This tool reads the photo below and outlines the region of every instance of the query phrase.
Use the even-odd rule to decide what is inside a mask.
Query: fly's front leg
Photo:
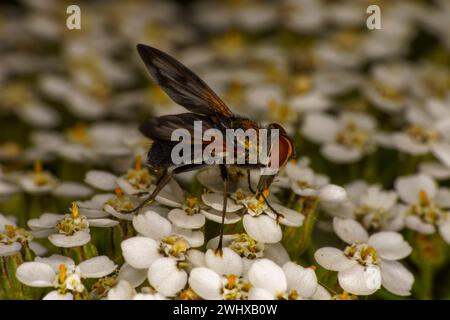
[[[222,256],[223,252],[222,250],[223,244],[224,227],[225,223],[225,218],[227,206],[228,194],[228,173],[227,169],[225,165],[221,164],[220,167],[221,178],[222,178],[224,188],[223,199],[222,217],[220,231],[219,242],[218,247],[216,250],[216,254]]]

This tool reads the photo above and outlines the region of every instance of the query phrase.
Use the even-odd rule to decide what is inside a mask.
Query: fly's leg
[[[228,172],[226,166],[222,164],[220,167],[221,178],[222,178],[224,189],[223,198],[222,219],[221,223],[219,241],[218,246],[216,250],[216,254],[222,256],[223,252],[222,250],[223,244],[223,239],[225,222],[225,218],[227,206],[228,192]]]
[[[129,213],[129,214],[138,212],[141,209],[152,202],[153,202],[156,197],[160,192],[167,184],[175,174],[186,172],[199,169],[206,166],[206,164],[187,164],[189,165],[184,165],[176,168],[171,171],[165,170],[162,175],[157,182],[156,187],[151,194],[138,205],[134,208],[128,211],[120,211],[123,213]]]

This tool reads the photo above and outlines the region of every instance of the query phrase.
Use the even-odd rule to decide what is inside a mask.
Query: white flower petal
[[[362,227],[360,223],[352,219],[343,219],[335,217],[333,220],[333,228],[338,237],[342,240],[348,244],[359,243],[363,243],[367,242],[368,238],[368,234],[366,230]]]
[[[134,288],[128,282],[124,280],[120,280],[118,284],[114,287],[109,290],[107,295],[107,299],[110,300],[131,300],[134,294]]]
[[[447,166],[450,166],[450,145],[447,143],[436,143],[432,145],[431,144],[431,148],[433,152],[433,153],[441,162]]]
[[[310,140],[316,143],[328,142],[333,140],[338,130],[338,124],[336,119],[323,113],[314,113],[306,116],[302,129],[302,134]]]
[[[254,287],[250,289],[248,296],[248,300],[274,300],[275,298],[275,296],[270,292],[262,288],[256,288]]]
[[[138,269],[142,269],[149,268],[152,263],[161,256],[158,253],[158,244],[152,239],[147,238],[137,236],[139,237],[133,237],[125,240],[121,243],[122,253],[125,261],[133,267]]]
[[[318,285],[317,277],[313,269],[309,268],[304,268],[292,262],[287,262],[283,267],[286,277],[288,285],[288,290],[295,289],[299,295],[303,298],[308,298],[312,296],[316,292]]]
[[[435,233],[436,230],[434,225],[426,222],[422,221],[422,219],[417,216],[407,216],[405,219],[405,225],[409,228],[423,234],[431,234]]]
[[[87,244],[90,241],[91,237],[89,232],[83,231],[79,231],[73,234],[74,235],[69,236],[62,234],[51,234],[48,238],[50,242],[54,245],[58,247],[68,248],[80,246]]]
[[[102,218],[103,219],[89,219],[89,226],[92,227],[113,227],[119,224],[119,221],[110,219],[106,219]]]
[[[16,254],[17,253],[21,250],[22,246],[19,242],[14,242],[10,244],[6,244],[0,243],[0,257],[4,257]]]
[[[178,228],[174,226],[173,230],[173,234],[174,233],[181,236],[188,241],[191,247],[196,248],[202,246],[204,243],[204,233],[201,231],[196,231],[188,229]]]
[[[207,250],[205,254],[205,262],[206,266],[218,273],[220,275],[232,275],[241,276],[243,272],[243,265],[242,258],[236,253],[232,250],[228,248],[223,248],[222,255],[216,254],[215,250],[211,249]]]
[[[202,227],[205,223],[205,216],[199,213],[198,214],[188,215],[184,210],[177,208],[171,210],[168,214],[168,218],[172,223],[178,227],[188,229],[198,229]]]
[[[381,273],[382,279],[382,285],[389,291],[395,294],[402,296],[407,296],[411,294],[410,292],[414,281],[414,277],[412,273],[405,268],[402,264],[396,261],[386,261],[382,260],[380,264]]]
[[[439,232],[440,234],[447,244],[450,244],[450,220],[445,221],[445,222],[440,224],[438,228],[439,228]]]
[[[311,298],[314,300],[329,300],[331,299],[331,295],[323,286],[319,285],[318,285],[317,289],[313,296]]]
[[[278,294],[283,293],[287,290],[287,283],[285,275],[283,269],[272,261],[267,259],[260,259],[253,264],[248,272],[248,278],[253,287],[262,288],[268,291],[275,296]]]
[[[221,300],[222,298],[220,291],[222,288],[222,279],[217,273],[212,270],[205,267],[197,267],[192,270],[189,277],[189,285],[194,291],[198,295],[204,299],[209,300]]]
[[[222,213],[221,211],[217,211],[213,209],[210,209],[206,210],[201,210],[201,214],[203,214],[207,219],[217,223],[221,223],[222,221]],[[231,213],[227,212],[225,215],[224,224],[234,224],[238,222],[242,219],[239,215],[235,213]]]
[[[60,184],[53,190],[53,195],[57,197],[62,197],[71,199],[76,198],[76,199],[85,198],[91,195],[93,191],[92,189],[82,184],[75,182],[64,182]]]
[[[341,202],[345,200],[347,196],[345,189],[339,186],[331,184],[330,184],[321,188],[319,192],[319,196],[321,201],[326,202]]]
[[[381,284],[381,274],[378,266],[364,267],[359,264],[355,264],[354,266],[348,269],[338,272],[338,280],[341,287],[346,291],[353,294],[358,295],[368,295],[372,294],[380,288]]]
[[[150,284],[160,293],[168,297],[174,296],[185,287],[188,278],[187,274],[184,270],[177,268],[177,262],[175,259],[167,258],[160,258],[155,261],[150,267],[148,271],[148,279]]]
[[[282,237],[282,232],[280,227],[275,220],[266,215],[261,215],[257,217],[253,217],[249,214],[245,214],[243,220],[243,224],[244,228],[248,235],[257,241],[265,243],[275,243],[281,241]]]
[[[205,265],[205,253],[199,250],[195,249],[189,249],[187,253],[187,259],[191,268],[200,267],[206,266]]]
[[[223,208],[223,198],[224,200],[223,194],[215,193],[208,193],[206,194],[202,194],[201,198],[204,203],[205,204],[210,207],[217,211],[222,212]],[[244,205],[238,204],[232,199],[228,197],[227,202],[226,212],[235,212],[242,208],[243,206]]]
[[[81,276],[84,278],[100,278],[105,276],[113,272],[117,267],[112,260],[111,260],[106,256],[97,256],[82,262],[77,266],[80,268]]]
[[[103,208],[104,212],[108,213],[117,218],[122,220],[131,221],[133,220],[134,216],[133,214],[125,213],[120,212],[114,209],[111,205],[107,204],[105,204]]]
[[[84,180],[84,181],[91,186],[100,190],[107,191],[114,190],[117,185],[116,182],[117,177],[109,172],[96,170],[92,170],[88,172],[87,173]]]
[[[358,149],[345,147],[336,143],[329,143],[322,146],[320,151],[323,156],[329,160],[339,164],[356,162],[362,158],[362,152]]]
[[[54,290],[50,292],[45,296],[44,295],[43,300],[73,300],[73,296],[72,293],[68,292],[69,293],[62,294],[58,291],[56,290]]]
[[[124,263],[120,270],[118,275],[117,280],[124,280],[127,282],[134,288],[139,286],[146,280],[148,271],[147,269],[137,269],[133,267],[127,263]]]
[[[133,219],[133,225],[136,230],[141,234],[147,237],[154,239],[160,239],[165,236],[169,235],[172,231],[172,227],[170,221],[162,217],[158,213],[149,210],[141,214],[136,215]]]
[[[400,177],[396,179],[395,183],[395,187],[401,199],[405,202],[411,204],[417,202],[419,198],[419,194],[421,191],[426,192],[427,196],[431,199],[435,197],[437,190],[437,186],[434,180],[430,177],[424,174],[419,174],[415,175],[412,175]]]
[[[279,219],[281,224],[293,227],[298,227],[302,225],[304,220],[304,215],[294,210],[288,208],[276,203],[272,203],[271,205],[276,211],[282,215],[283,216]]]
[[[412,247],[404,239],[402,235],[396,232],[384,231],[371,235],[367,243],[372,246],[376,249],[379,256],[384,259],[389,260],[397,260],[402,259],[406,257],[412,252]]]
[[[442,208],[450,208],[450,188],[441,187],[437,192],[437,193],[434,200],[436,204],[440,206]]]
[[[275,243],[271,244],[268,243],[264,244],[264,257],[270,260],[271,260],[280,266],[283,266],[286,262],[290,261],[290,258],[288,253],[281,243]]]
[[[356,264],[357,262],[348,258],[344,255],[343,251],[339,249],[331,247],[326,247],[319,249],[315,252],[314,256],[316,260],[320,265],[326,269],[334,271],[342,271],[350,268]]]
[[[48,257],[36,257],[34,261],[44,263],[48,265],[53,269],[55,273],[59,273],[59,267],[62,263],[68,267],[69,266],[74,266],[75,262],[70,258],[62,255],[54,254],[52,256]]]
[[[56,275],[52,268],[47,264],[40,262],[25,262],[18,267],[16,272],[16,276],[19,281],[26,285],[34,287],[51,287]]]
[[[32,241],[28,244],[30,248],[33,251],[36,256],[41,256],[47,253],[48,249],[44,246],[37,242],[33,241]]]
[[[64,218],[64,215],[60,214],[48,213],[43,213],[39,218],[31,219],[27,222],[28,226],[31,230],[43,229],[48,228],[54,228],[58,221],[59,221]]]

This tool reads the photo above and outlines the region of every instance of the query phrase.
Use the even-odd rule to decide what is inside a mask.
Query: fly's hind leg
[[[220,172],[223,183],[224,188],[223,197],[222,218],[221,223],[219,241],[218,246],[216,250],[216,254],[222,256],[223,252],[222,250],[223,244],[223,239],[225,222],[225,218],[227,206],[228,192],[228,171],[225,165],[221,164],[223,165],[220,165]]]

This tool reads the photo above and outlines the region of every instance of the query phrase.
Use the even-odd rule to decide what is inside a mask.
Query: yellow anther
[[[234,287],[236,283],[237,278],[236,275],[229,275],[228,278],[228,289],[230,289],[234,288]]]
[[[302,94],[310,91],[312,86],[311,80],[310,77],[303,75],[296,78],[293,85],[293,90],[294,88],[295,93]]]
[[[12,225],[7,224],[7,225],[4,226],[5,232],[6,235],[10,238],[11,238],[15,237],[16,233],[16,228]]]
[[[8,142],[1,145],[0,146],[0,153],[1,153],[7,156],[16,156],[20,155],[21,151],[21,146],[16,143],[12,142]]]
[[[65,264],[60,264],[59,267],[59,280],[60,284],[64,283],[67,277],[66,267]]]
[[[119,187],[117,187],[114,189],[116,197],[122,197],[123,195],[123,190]]]
[[[177,240],[173,245],[173,250],[175,254],[184,252],[188,249],[188,245],[186,241],[182,240]]]
[[[72,217],[75,218],[79,217],[79,210],[76,202],[72,202]]]
[[[136,170],[141,170],[142,166],[142,157],[141,155],[137,155],[135,159],[134,168]]]
[[[66,131],[66,134],[69,140],[76,143],[85,145],[89,145],[92,144],[92,141],[88,131],[85,125],[81,123],[77,123],[74,127],[71,128]]]
[[[316,271],[317,267],[315,265],[312,265],[308,267],[314,271]]]
[[[347,291],[343,291],[341,295],[341,297],[343,300],[347,300],[349,299],[349,295]]]
[[[191,195],[187,197],[186,202],[188,207],[192,208],[197,205],[198,199],[194,196]]]
[[[419,197],[421,205],[425,206],[429,205],[430,202],[427,194],[425,191],[421,190],[419,193]]]
[[[42,174],[43,170],[42,163],[40,160],[35,160],[34,165],[34,171],[35,175],[39,175]]]

